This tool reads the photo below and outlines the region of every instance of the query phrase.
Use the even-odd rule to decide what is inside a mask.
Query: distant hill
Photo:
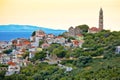
[[[57,34],[55,33],[60,34],[66,31],[67,30],[58,30],[47,28],[35,26],[27,25],[16,25],[12,24],[14,25],[0,25],[0,32],[32,32],[38,30],[42,30],[46,33],[50,33]]]

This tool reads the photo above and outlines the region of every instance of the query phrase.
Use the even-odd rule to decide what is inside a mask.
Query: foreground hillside
[[[85,42],[82,47],[83,48],[62,48],[64,47],[57,44],[54,44],[47,49],[40,53],[36,55],[35,55],[34,59],[30,59],[33,63],[34,64],[30,63],[27,67],[22,67],[20,73],[9,76],[4,76],[5,74],[4,72],[0,72],[0,79],[3,80],[43,80],[119,80],[120,78],[120,63],[119,65],[120,58],[120,54],[118,53],[116,53],[116,46],[120,46],[120,32],[112,32],[104,30],[104,31],[94,34],[86,33],[82,34],[86,37],[84,37]],[[44,58],[44,52],[47,50],[52,54],[54,54],[54,53],[59,57],[61,58],[61,62],[60,62],[57,64],[49,64],[46,62],[40,61],[40,59]],[[65,68],[58,66],[59,63],[63,65],[72,67],[74,69],[70,71],[66,71]]]
[[[65,70],[60,68],[55,65],[50,65],[46,63],[40,63],[36,65],[32,65],[32,64],[27,67],[23,68],[20,73],[21,74],[17,74],[7,77],[2,76],[3,73],[1,73],[1,80],[14,80],[12,79],[17,80],[93,80],[91,79],[96,80],[119,80],[120,78],[120,73],[119,75],[120,69],[120,64],[118,64],[120,60],[120,56],[118,57],[119,56],[115,56],[108,59],[93,59],[92,62],[87,63],[87,65],[83,67],[82,67],[75,65],[73,66],[75,67],[73,71],[69,72],[65,72]],[[69,65],[74,63],[74,60],[73,62],[67,61],[70,62]],[[79,64],[81,64],[81,62],[76,63]]]

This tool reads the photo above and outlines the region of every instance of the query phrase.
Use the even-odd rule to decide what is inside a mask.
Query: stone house
[[[66,40],[64,37],[60,36],[59,36],[54,39],[54,43],[57,43],[63,45],[65,44]]]
[[[80,47],[81,48],[83,43],[85,42],[83,40],[77,41],[79,40],[72,40],[73,46],[74,47]]]
[[[4,41],[0,41],[0,47],[3,49],[8,47],[9,46],[8,42]]]
[[[71,26],[68,30],[68,36],[75,36],[75,32],[73,27]]]
[[[31,47],[31,42],[28,40],[23,38],[20,38],[16,39],[12,41],[12,45],[13,45],[18,49],[24,48],[25,49],[29,49],[30,45]]]
[[[54,38],[46,38],[46,42],[49,44],[55,43],[54,42]]]
[[[67,35],[73,37],[77,35],[77,34],[81,34],[82,30],[78,27],[72,28],[74,27],[70,27],[68,30],[68,31]]]
[[[0,54],[0,63],[3,64],[7,64],[7,63],[10,59],[10,57],[6,54]]]
[[[41,45],[42,49],[45,49],[49,47],[51,45],[47,43],[44,43]]]

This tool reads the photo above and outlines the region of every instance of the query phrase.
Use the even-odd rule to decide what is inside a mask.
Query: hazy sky
[[[105,29],[120,30],[120,0],[0,0],[0,24],[22,24],[35,25],[52,28],[59,29],[67,29],[71,26],[74,26],[72,27],[82,24],[87,24],[91,27],[96,26],[94,27],[98,27],[98,23],[99,11],[100,7],[102,7],[104,12],[104,27]]]

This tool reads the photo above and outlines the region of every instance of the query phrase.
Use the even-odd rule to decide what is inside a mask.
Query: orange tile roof
[[[16,46],[22,46],[22,44],[16,44]]]
[[[88,30],[96,31],[99,31],[99,28],[93,27]]]
[[[10,65],[15,66],[16,64],[14,62],[10,61],[9,60],[8,65]]]
[[[28,40],[26,39],[17,39],[12,41],[13,45],[20,46],[24,45],[28,45],[32,43]],[[17,44],[17,40],[20,40],[20,44]]]
[[[49,44],[45,43],[43,43],[42,46],[51,46]]]
[[[77,36],[84,36],[81,34],[77,34]]]
[[[58,36],[57,38],[64,38],[62,36]]]
[[[31,48],[35,48],[35,46],[31,46]]]
[[[31,44],[29,40],[28,42],[27,40],[22,43],[26,45],[27,45]]]
[[[77,40],[73,40],[73,42],[72,40],[73,44],[78,45],[79,43],[79,41]]]

